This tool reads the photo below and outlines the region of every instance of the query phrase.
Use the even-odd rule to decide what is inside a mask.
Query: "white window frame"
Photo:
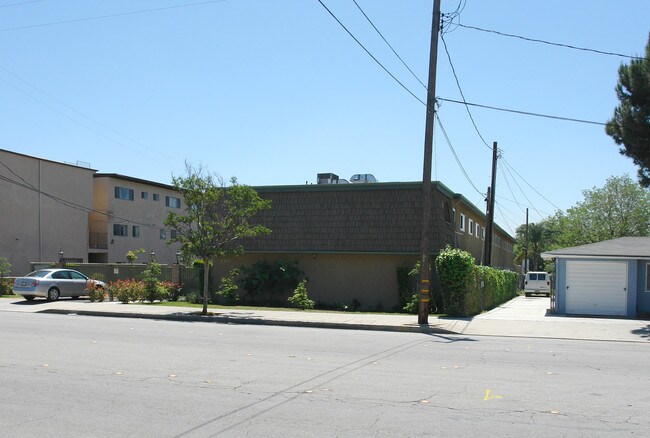
[[[485,240],[486,232],[485,227],[482,227],[481,234],[483,240]]]
[[[475,233],[476,238],[480,238],[480,230],[481,228],[479,223],[476,223],[475,226],[476,227],[475,229],[476,235]]]
[[[460,214],[460,231],[463,232],[465,231],[465,214],[461,213]]]
[[[469,220],[468,227],[468,233],[470,236],[473,235],[474,223],[473,219],[470,218]]]

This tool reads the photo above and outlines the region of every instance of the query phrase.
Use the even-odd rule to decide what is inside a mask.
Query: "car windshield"
[[[38,270],[40,271],[35,271],[30,273],[25,276],[28,277],[37,277],[41,278],[46,276],[49,272],[50,271],[42,270]]]

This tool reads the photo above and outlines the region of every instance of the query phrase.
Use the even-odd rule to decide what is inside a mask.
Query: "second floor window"
[[[134,190],[132,189],[121,187],[117,187],[116,185],[115,190],[115,198],[118,199],[134,201]]]
[[[144,191],[142,191],[141,194],[141,199],[145,199],[144,200],[148,199],[148,192]]]
[[[132,228],[132,237],[140,237],[140,227],[135,225],[133,225]]]
[[[127,225],[119,224],[113,224],[113,235],[116,236],[127,236],[128,234],[128,230]]]
[[[160,229],[160,238],[161,240],[165,240],[166,238],[166,230],[164,229]]]
[[[462,212],[460,215],[460,231],[465,231],[465,216]]]
[[[166,195],[166,200],[165,202],[167,207],[180,209],[181,205],[181,200],[178,198],[167,196]]]

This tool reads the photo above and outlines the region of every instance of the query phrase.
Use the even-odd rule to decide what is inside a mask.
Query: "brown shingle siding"
[[[281,191],[258,188],[261,197],[272,201],[271,209],[260,214],[256,221],[272,229],[272,234],[247,241],[245,245],[247,251],[347,252],[414,253],[419,252],[421,190],[417,185],[396,188],[388,187],[382,189],[374,184],[371,190],[355,188],[348,190],[335,187],[328,190],[318,186],[298,187],[293,192],[289,186]],[[443,199],[450,199],[440,192],[434,189],[434,231],[432,251],[436,252],[447,243],[451,243],[453,232],[451,225],[443,219]]]

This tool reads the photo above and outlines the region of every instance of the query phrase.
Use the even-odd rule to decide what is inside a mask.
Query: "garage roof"
[[[590,244],[551,251],[542,253],[543,259],[564,258],[575,256],[582,257],[604,257],[627,258],[650,258],[650,237],[623,237],[616,239]]]

